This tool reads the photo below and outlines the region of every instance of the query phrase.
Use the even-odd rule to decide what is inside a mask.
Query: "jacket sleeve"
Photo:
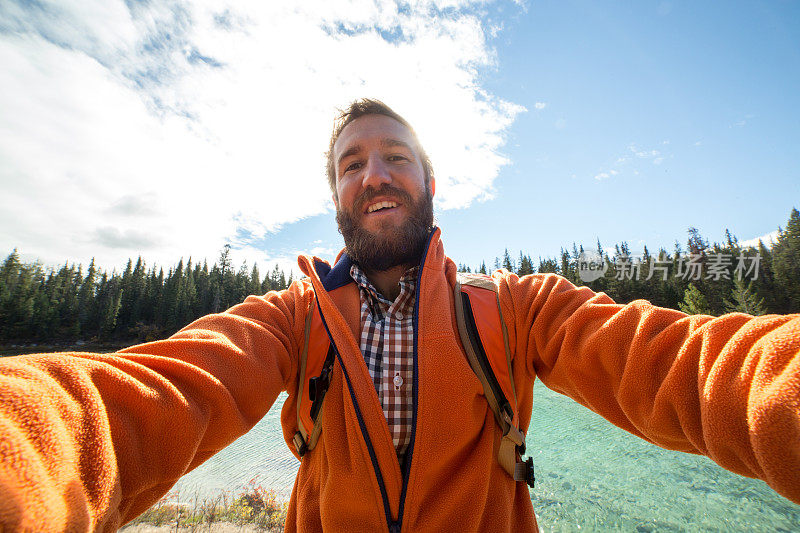
[[[772,315],[756,317],[734,312],[717,318],[701,315],[690,316],[675,310],[656,307],[641,299],[626,305],[615,304],[607,295],[576,286],[554,274],[519,277],[508,273],[501,280],[501,304],[514,318],[513,339],[517,356],[525,353],[528,375],[537,375],[546,386],[572,398],[622,428],[664,448],[706,455],[723,467],[741,475],[760,478],[785,497],[800,504],[800,315]]]
[[[225,312],[201,318],[166,340],[139,345],[111,354],[66,353],[0,358],[0,531],[114,530],[144,511],[186,473],[249,430],[267,412],[279,393],[296,380],[297,342],[301,338],[309,292],[305,285],[297,281],[289,290],[250,298]]]

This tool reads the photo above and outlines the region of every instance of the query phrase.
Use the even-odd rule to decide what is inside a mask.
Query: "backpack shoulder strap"
[[[508,335],[498,296],[497,286],[492,278],[484,275],[458,273],[454,292],[456,319],[460,337],[470,365],[483,386],[485,396],[503,433],[498,453],[498,461],[510,476],[518,481],[524,481],[533,487],[534,477],[532,459],[523,460],[520,455],[525,453],[525,436],[519,429],[517,405]]]
[[[300,355],[297,398],[297,421],[298,429],[293,438],[293,442],[300,457],[315,447],[321,431],[321,407],[330,382],[335,356],[334,350],[322,321],[319,308],[315,298],[306,320],[304,334],[304,345]]]

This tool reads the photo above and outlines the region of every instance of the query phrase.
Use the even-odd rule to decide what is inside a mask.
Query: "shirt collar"
[[[369,280],[361,268],[354,262],[350,269],[350,274],[353,279],[362,290],[362,294],[366,293],[374,307],[380,307],[384,314],[393,304],[399,307],[405,308],[414,301],[416,285],[416,279],[419,267],[415,266],[406,270],[399,281],[401,291],[394,303],[389,300],[379,292]]]

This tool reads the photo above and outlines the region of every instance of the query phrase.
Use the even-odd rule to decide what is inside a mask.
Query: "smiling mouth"
[[[368,214],[379,211],[398,207],[398,203],[391,201],[381,201],[383,202],[378,202],[371,205],[367,208],[366,213]]]

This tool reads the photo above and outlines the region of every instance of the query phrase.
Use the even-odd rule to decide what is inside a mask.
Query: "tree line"
[[[534,259],[522,250],[515,260],[506,248],[503,258],[495,257],[494,268],[504,268],[521,276],[534,273],[558,273],[578,286],[587,286],[596,292],[603,291],[618,303],[628,303],[637,299],[645,299],[658,306],[678,309],[689,314],[720,315],[729,312],[743,312],[754,315],[800,313],[800,213],[793,208],[785,229],[779,229],[777,240],[771,247],[760,241],[757,246],[744,246],[726,229],[724,242],[710,244],[696,228],[689,228],[685,247],[677,241],[671,253],[662,248],[653,254],[645,245],[641,254],[634,255],[626,242],[615,245],[612,253],[607,252],[598,241],[591,251],[573,243],[571,251],[563,247],[559,257]],[[484,262],[475,269],[463,264],[458,267],[460,271],[486,273],[490,271]],[[586,274],[599,269],[603,272],[596,280]],[[593,268],[585,263],[588,258],[600,263]]]
[[[68,263],[57,269],[46,269],[39,263],[22,263],[15,249],[0,266],[0,343],[90,340],[151,340],[169,335],[199,317],[226,309],[244,300],[249,295],[284,289],[293,281],[277,266],[262,277],[256,264],[250,270],[244,262],[237,270],[232,264],[229,245],[225,246],[213,266],[181,260],[165,274],[163,267],[147,267],[141,257],[129,261],[123,273],[100,271],[92,260],[84,273],[82,266]],[[720,314],[737,311],[753,314],[800,312],[800,213],[793,209],[785,229],[780,229],[776,242],[770,247],[759,241],[758,246],[743,247],[726,229],[726,242],[709,244],[695,228],[689,228],[686,247],[677,242],[671,253],[663,249],[653,253],[646,247],[635,257],[625,241],[615,246],[611,255],[597,242],[596,249],[588,250],[574,244],[571,250],[562,249],[559,257],[534,259],[523,251],[513,260],[507,248],[502,258],[495,258],[494,268],[505,268],[520,275],[552,272],[562,275],[575,284],[604,292],[620,304],[643,298],[656,305],[678,309],[691,314]],[[484,261],[473,271],[485,273],[489,272]],[[459,265],[460,271],[472,271],[469,266]]]
[[[122,273],[99,270],[93,259],[85,271],[80,265],[66,263],[58,269],[46,269],[39,263],[22,263],[16,249],[7,257],[0,268],[0,343],[90,340],[152,340],[171,334],[195,319],[207,314],[221,311],[244,300],[249,295],[284,289],[293,281],[277,265],[262,278],[256,263],[250,270],[244,262],[238,270],[232,265],[230,245],[226,245],[213,265],[180,261],[165,273],[163,268],[154,266],[148,268],[140,256],[135,263],[130,259]]]

